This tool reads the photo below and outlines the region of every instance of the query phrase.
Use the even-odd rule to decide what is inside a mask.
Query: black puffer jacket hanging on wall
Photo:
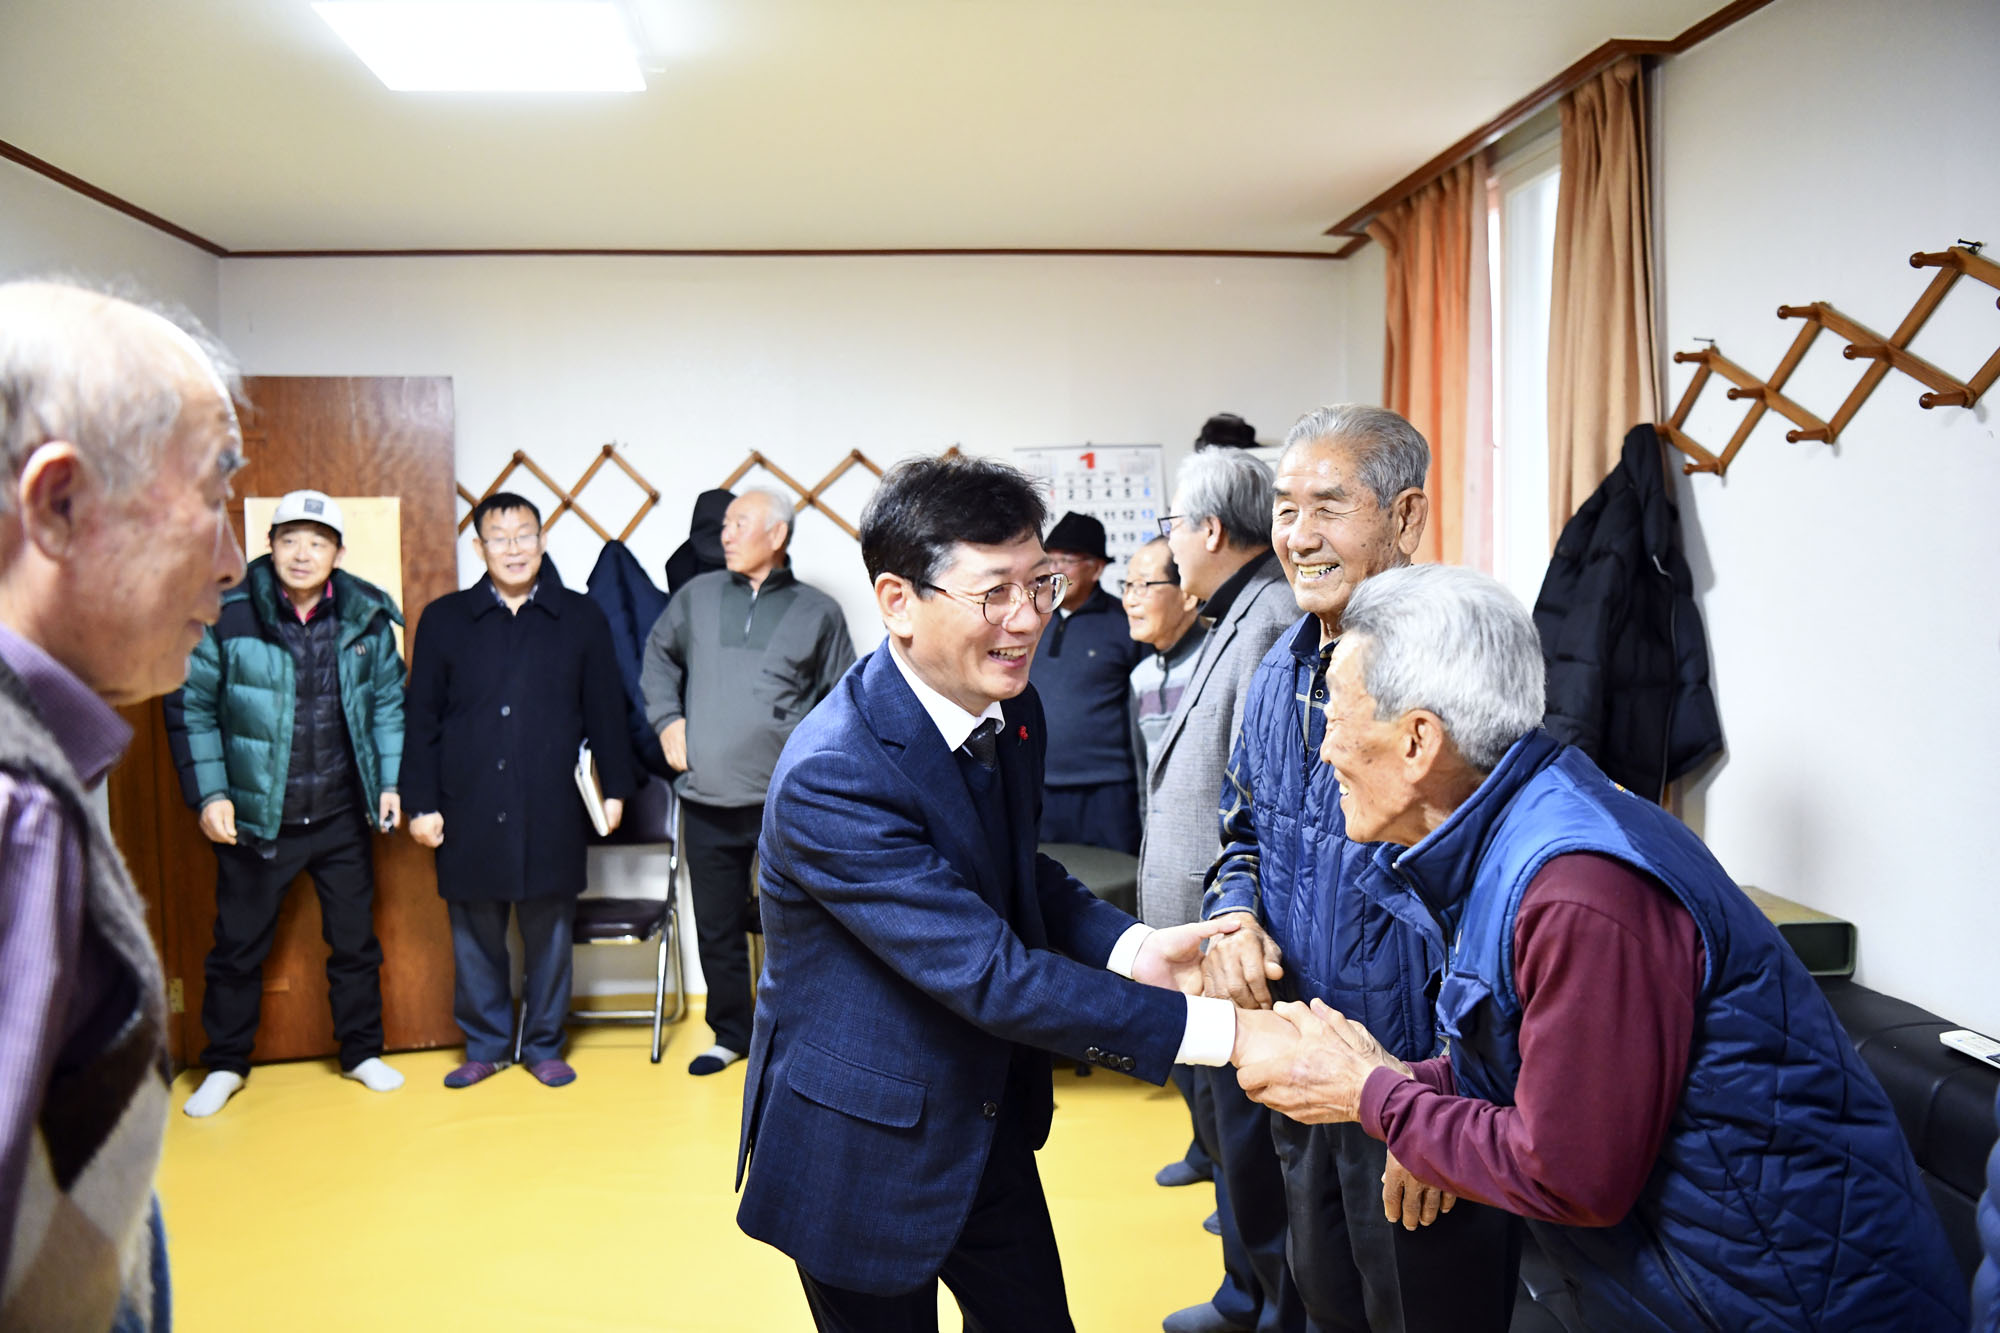
[[[1534,611],[1548,671],[1547,730],[1582,749],[1614,780],[1648,799],[1657,800],[1666,785],[1722,750],[1721,728],[1710,685],[1706,640],[1682,547],[1676,507],[1664,476],[1661,444],[1651,425],[1639,425],[1627,434],[1619,464],[1562,530]]]

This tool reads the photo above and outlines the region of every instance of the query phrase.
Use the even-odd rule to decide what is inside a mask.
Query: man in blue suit
[[[973,1330],[1070,1330],[1061,1266],[1033,1154],[1048,1135],[1053,1107],[1050,1052],[1163,1083],[1175,1061],[1220,1065],[1292,1039],[1272,1018],[1198,996],[1201,940],[1228,927],[1211,921],[1154,932],[1096,897],[1035,848],[1046,741],[1042,709],[1026,678],[1036,643],[1064,588],[1039,542],[1047,512],[1032,481],[990,460],[914,459],[889,472],[862,519],[862,551],[888,635],[794,732],[773,775],[760,846],[766,962],[755,1013],[739,1158],[740,1226],[794,1258],[821,1330],[936,1330],[937,1281],[950,1287]]]

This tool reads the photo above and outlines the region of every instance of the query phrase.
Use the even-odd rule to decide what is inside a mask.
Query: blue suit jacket
[[[884,647],[856,663],[791,737],[772,779],[759,849],[766,958],[756,1006],[739,1153],[740,1227],[790,1256],[820,1281],[878,1295],[908,1291],[937,1274],[966,1220],[986,1162],[1017,1043],[1125,1069],[1158,1085],[1166,1080],[1186,1025],[1183,996],[1127,981],[1102,967],[1132,918],[1100,900],[1035,848],[1045,745],[1042,711],[1032,688],[1005,704],[999,771],[1016,844],[1009,865],[995,865],[957,763]],[[1033,1147],[1045,1142],[1054,1101],[1044,1064],[1022,1095]]]

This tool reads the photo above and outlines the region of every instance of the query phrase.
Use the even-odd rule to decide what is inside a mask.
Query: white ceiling
[[[0,0],[0,139],[231,250],[439,248],[1095,248],[1332,251],[1325,228],[1607,38],[1670,38],[1709,14],[1720,0],[805,0],[626,0],[650,89],[639,96],[509,96],[388,93],[302,0]]]

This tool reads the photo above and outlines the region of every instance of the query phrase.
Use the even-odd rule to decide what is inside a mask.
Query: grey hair
[[[1515,742],[1541,724],[1545,709],[1545,667],[1539,635],[1527,608],[1499,581],[1469,568],[1419,564],[1370,576],[1355,589],[1342,615],[1342,639],[1362,638],[1364,683],[1382,721],[1422,708],[1436,714],[1468,763],[1481,772],[1490,772]]]
[[[162,338],[155,320],[164,321],[187,340],[178,350],[199,356],[233,403],[243,402],[240,374],[233,356],[186,310],[156,304],[125,290],[105,290],[71,278],[0,283],[0,465],[6,472],[0,490],[0,515],[12,511],[17,481],[34,451],[57,439],[72,443],[114,496],[130,495],[154,472],[182,414],[184,369],[167,349],[181,340]]]
[[[795,526],[796,508],[792,501],[775,489],[766,487],[752,487],[742,492],[742,496],[755,495],[764,498],[766,507],[766,532],[782,524],[787,528],[786,545],[788,549]]]
[[[1280,459],[1298,446],[1321,441],[1338,442],[1357,450],[1359,479],[1373,491],[1379,507],[1386,509],[1403,490],[1423,488],[1431,461],[1430,447],[1420,432],[1403,416],[1387,408],[1362,404],[1333,404],[1317,408],[1300,418],[1287,434]]]
[[[1226,540],[1233,547],[1265,547],[1270,545],[1272,501],[1274,481],[1270,467],[1260,459],[1238,448],[1208,448],[1193,453],[1181,463],[1177,475],[1177,496],[1187,521],[1195,523],[1213,516],[1220,522]]]
[[[1157,547],[1164,549],[1165,557],[1163,572],[1165,578],[1178,586],[1180,582],[1180,570],[1173,554],[1171,544],[1165,536],[1155,536],[1142,544],[1134,554]],[[1127,569],[1129,574],[1130,559],[1128,556]]]

